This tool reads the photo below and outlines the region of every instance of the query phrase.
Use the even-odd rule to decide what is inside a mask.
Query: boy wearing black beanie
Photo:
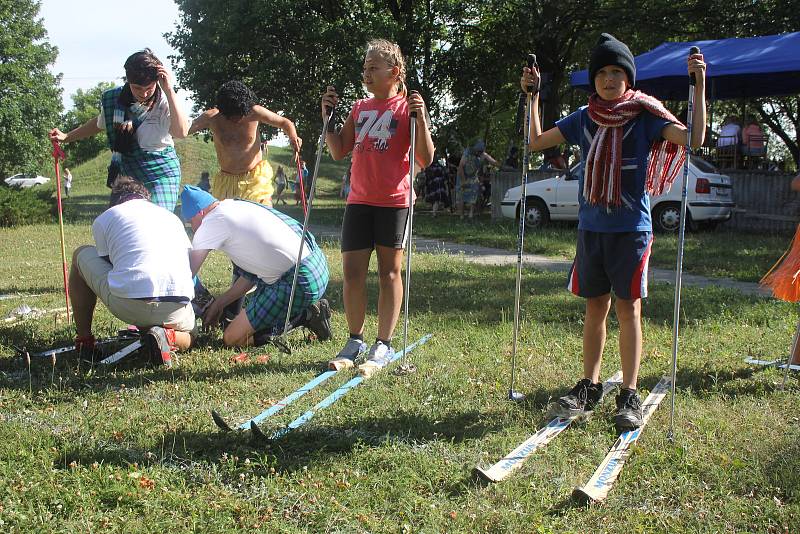
[[[568,278],[568,290],[587,300],[583,336],[583,378],[551,407],[551,416],[569,417],[589,414],[602,398],[600,372],[606,335],[606,319],[611,306],[611,290],[616,294],[615,309],[619,324],[619,344],[623,375],[622,389],[616,399],[615,425],[619,433],[642,425],[641,401],[636,391],[642,346],[641,321],[641,299],[647,296],[647,274],[652,236],[649,195],[657,195],[670,188],[686,156],[687,130],[657,99],[633,89],[636,77],[634,56],[626,45],[609,34],[602,33],[590,56],[589,78],[596,92],[589,97],[589,103],[556,123],[554,127],[542,133],[538,110],[538,94],[533,95],[530,150],[540,151],[566,142],[580,147],[585,167],[579,181],[579,220],[576,256]],[[688,57],[688,72],[696,75],[694,124],[705,125],[705,65],[701,54]],[[529,86],[538,87],[539,71],[525,67],[520,81],[524,92]],[[696,148],[703,143],[704,127],[692,131],[691,145]]]

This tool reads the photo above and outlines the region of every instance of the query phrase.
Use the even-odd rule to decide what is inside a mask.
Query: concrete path
[[[414,241],[416,246],[415,250],[424,253],[435,253],[462,256],[464,260],[473,263],[485,265],[515,265],[517,261],[517,253],[495,248],[466,244],[459,244],[430,238],[416,237]],[[733,289],[745,294],[769,297],[771,293],[755,283],[738,281],[726,278],[714,278],[684,273],[682,279],[683,285],[703,287],[713,286]],[[561,260],[533,254],[523,254],[523,265],[546,271],[567,272],[572,262],[568,260]],[[649,281],[673,284],[675,279],[675,270],[650,267],[649,272]],[[340,230],[333,227],[312,225],[311,231],[318,239],[338,241],[340,237]]]

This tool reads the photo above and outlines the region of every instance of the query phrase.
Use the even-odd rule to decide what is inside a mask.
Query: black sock
[[[380,342],[386,345],[387,346],[391,346],[391,340],[384,340],[376,337],[375,340],[376,344],[378,342]]]
[[[355,339],[363,342],[363,335],[361,334],[356,334],[350,333],[350,337],[351,339]]]

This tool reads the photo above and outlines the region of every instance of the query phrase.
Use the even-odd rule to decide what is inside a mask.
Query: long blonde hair
[[[399,67],[397,88],[398,94],[407,95],[406,81],[406,64],[400,47],[396,44],[384,39],[373,39],[368,42],[367,47],[366,54],[375,53],[379,55],[390,67]]]

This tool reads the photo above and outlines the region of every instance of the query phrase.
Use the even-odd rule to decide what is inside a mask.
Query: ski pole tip
[[[522,402],[526,399],[526,395],[517,391],[510,389],[508,392],[508,400],[515,402]]]

